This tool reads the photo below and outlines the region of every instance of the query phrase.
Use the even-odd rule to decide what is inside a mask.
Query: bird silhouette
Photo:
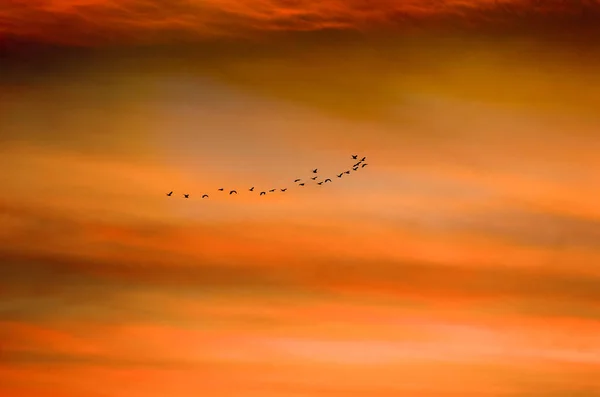
[[[356,171],[360,168],[363,168],[368,165],[365,161],[366,159],[366,155],[350,168],[352,171]],[[319,185],[322,185],[323,183],[332,182],[332,181],[329,177],[323,181],[315,182]],[[352,172],[348,170],[337,174],[338,179],[342,177],[344,173],[349,174]],[[231,190],[228,195],[234,194],[238,194],[237,190]],[[209,194],[203,194],[201,197],[202,199],[209,198]],[[355,160],[359,158],[357,154],[354,154],[350,156]],[[171,192],[166,193],[165,192],[166,196],[172,197],[173,191],[169,191]],[[318,168],[312,169],[312,173],[317,174],[318,172]],[[294,179],[294,183],[301,182],[301,178]],[[289,189],[285,188],[280,188],[280,192],[285,192]],[[183,194],[183,197],[187,199],[190,197],[190,194]],[[315,181],[319,178],[316,175],[310,179]],[[259,195],[266,195],[267,191],[261,191]],[[255,187],[254,186],[248,189],[250,192],[254,191]],[[271,189],[267,192],[276,192],[278,189]],[[304,182],[297,184],[300,186],[305,186]],[[219,188],[218,191],[224,191],[224,188]]]

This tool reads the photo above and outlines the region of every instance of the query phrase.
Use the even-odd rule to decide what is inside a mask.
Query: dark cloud
[[[43,351],[32,351],[25,349],[21,350],[17,349],[3,349],[3,362],[12,366],[27,365],[45,366],[50,365],[54,367],[63,365],[68,366],[76,365],[81,366],[106,366],[117,369],[124,368],[142,368],[165,369],[174,369],[181,368],[192,369],[196,367],[204,367],[210,363],[209,361],[203,362],[200,360],[170,360],[163,358],[157,360],[147,359],[136,360],[135,358],[125,357],[117,357],[105,355],[81,354],[65,354]]]
[[[437,98],[449,96],[461,99],[516,104],[533,108],[555,106],[551,110],[556,114],[579,112],[595,113],[598,93],[592,90],[582,95],[582,85],[595,84],[597,79],[598,51],[586,49],[585,44],[550,40],[543,43],[528,36],[522,40],[491,38],[473,34],[469,38],[440,34],[435,37],[422,37],[390,35],[360,36],[355,32],[326,29],[300,33],[290,31],[280,32],[277,39],[255,43],[223,41],[193,45],[177,40],[162,46],[90,49],[27,49],[23,44],[13,46],[29,56],[27,63],[16,56],[7,58],[15,62],[0,62],[0,101],[6,101],[9,116],[0,118],[0,134],[20,138],[25,132],[18,126],[36,124],[57,127],[52,135],[45,133],[46,141],[64,142],[65,126],[56,123],[72,118],[71,103],[89,102],[94,112],[107,114],[101,123],[91,124],[90,129],[117,130],[116,117],[107,117],[125,112],[125,102],[134,100],[142,104],[149,99],[158,100],[159,94],[151,88],[166,80],[201,77],[221,85],[233,87],[240,92],[327,112],[335,117],[361,121],[395,120],[410,123],[423,110],[430,113],[431,102],[418,102],[419,96]],[[39,111],[37,118],[19,118],[19,112]],[[197,92],[207,95],[205,88],[198,84]],[[82,98],[92,90],[95,94],[93,98]],[[109,135],[104,131],[93,136],[104,137]],[[129,88],[134,81],[138,86]]]
[[[8,229],[0,248],[3,266],[0,271],[7,285],[31,285],[30,280],[51,280],[59,284],[90,284],[94,278],[164,285],[181,285],[215,287],[307,288],[341,284],[358,285],[392,285],[403,289],[458,294],[464,291],[478,296],[515,293],[535,297],[587,299],[600,298],[596,280],[578,272],[582,271],[581,265],[563,263],[564,255],[556,264],[553,255],[567,248],[594,250],[600,245],[600,223],[594,219],[560,213],[556,214],[523,208],[488,209],[480,214],[475,213],[447,215],[439,212],[434,225],[411,223],[409,219],[368,220],[369,224],[396,225],[403,224],[408,230],[438,233],[484,236],[493,241],[543,249],[545,259],[539,259],[543,269],[519,269],[509,266],[498,256],[496,268],[467,266],[457,269],[441,264],[416,263],[393,261],[377,255],[371,261],[333,260],[328,254],[321,257],[315,252],[291,252],[270,258],[269,249],[277,241],[266,238],[249,241],[250,231],[262,227],[259,221],[248,222],[232,232],[229,223],[204,223],[177,225],[166,222],[137,220],[124,223],[75,216],[63,211],[0,202],[0,220]],[[244,256],[228,255],[234,247],[246,247]],[[293,230],[279,225],[274,231],[293,236]],[[346,244],[352,244],[354,236],[348,235]],[[288,266],[281,266],[277,261],[289,261]],[[302,232],[318,232],[317,227]],[[78,282],[71,277],[85,277]],[[314,240],[322,238],[319,232]]]
[[[509,32],[513,29],[547,31],[555,29],[594,28],[600,14],[598,4],[594,2],[581,2],[517,0],[491,2],[474,0],[467,2],[450,0],[425,2],[416,0],[399,2],[387,0],[374,1],[356,0],[348,1],[334,0],[325,2],[269,0],[239,3],[225,0],[208,2],[184,1],[135,0],[122,2],[103,0],[81,4],[65,2],[45,3],[8,0],[0,10],[0,32],[35,41],[88,45],[107,44],[133,44],[206,40],[218,37],[251,37],[267,32],[314,31],[328,29],[365,32],[399,30],[472,29]]]
[[[5,251],[0,258],[4,264],[1,270],[3,288],[10,295],[32,296],[39,292],[43,295],[59,294],[75,285],[80,292],[87,286],[91,287],[89,292],[107,292],[117,287],[153,286],[171,288],[187,288],[244,290],[324,292],[343,287],[360,294],[371,288],[380,288],[384,291],[394,291],[400,296],[409,296],[481,299],[545,299],[548,303],[561,301],[596,302],[600,297],[597,277],[572,272],[567,269],[531,268],[515,268],[503,263],[500,257],[496,267],[454,266],[422,262],[396,261],[340,260],[333,262],[329,259],[316,260],[312,259],[300,264],[265,268],[242,263],[226,265],[199,261],[190,266],[166,265],[159,263],[134,263],[96,260],[70,256],[66,254],[40,255]],[[11,311],[5,305],[4,314]]]

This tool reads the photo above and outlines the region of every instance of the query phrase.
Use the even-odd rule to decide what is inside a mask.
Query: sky
[[[0,7],[0,395],[19,397],[191,397],[484,396],[497,397],[600,396],[600,188],[600,118],[596,112],[600,97],[600,54],[593,44],[600,18],[595,2],[475,1],[204,1],[8,0]],[[314,168],[334,182],[317,186],[310,178]],[[352,154],[367,158],[368,166],[352,172]],[[288,189],[258,197],[259,190]],[[293,184],[296,177],[308,181],[303,188]]]

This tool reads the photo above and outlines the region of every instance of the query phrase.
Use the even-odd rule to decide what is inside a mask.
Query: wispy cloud
[[[34,397],[117,396],[190,396],[195,395],[277,397],[284,395],[339,396],[489,396],[597,393],[600,307],[599,191],[594,172],[598,167],[597,79],[594,56],[569,50],[559,55],[547,46],[486,41],[477,45],[449,42],[432,50],[424,40],[411,46],[357,43],[337,48],[304,43],[302,48],[232,49],[170,58],[165,54],[79,52],[76,60],[41,63],[0,75],[11,89],[2,91],[0,176],[0,395]],[[159,10],[130,2],[108,3],[109,13],[100,3],[40,2],[18,5],[57,14],[98,12],[98,26],[115,21],[135,39],[144,28],[143,18],[132,32],[132,19],[144,15],[157,22]],[[386,19],[376,8],[332,2],[328,4],[276,3],[290,15],[303,6],[324,18],[330,15],[355,27]],[[369,166],[324,186],[295,187],[291,181],[316,167],[326,176],[348,169],[352,152],[367,155]],[[202,5],[226,10],[242,20],[267,20],[273,3],[230,3]],[[252,185],[263,188],[289,187],[289,192],[259,198],[246,191]],[[164,4],[165,13],[181,13],[196,5]],[[218,195],[218,187],[239,189],[239,196]],[[398,5],[382,3],[382,12]],[[448,1],[442,11],[459,6]]]
[[[9,0],[0,11],[1,25],[3,33],[41,41],[90,45],[105,43],[146,43],[188,41],[218,37],[241,37],[263,32],[278,31],[353,30],[364,31],[391,28],[455,27],[453,28],[503,26],[523,28],[529,24],[567,24],[573,28],[577,19],[583,23],[598,16],[598,9],[592,3],[567,3],[559,1],[540,2],[521,0],[494,2],[486,0],[464,1],[449,0],[424,2],[415,0],[399,2],[387,1],[366,2],[362,0],[321,2],[301,1],[260,0],[245,2],[223,0],[203,1],[179,1],[139,0],[117,1],[106,0],[68,1],[39,1]]]

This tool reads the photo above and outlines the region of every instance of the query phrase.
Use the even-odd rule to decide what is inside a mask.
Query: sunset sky
[[[594,47],[600,34],[600,6],[592,1],[460,0],[324,0],[2,0],[0,8],[0,397],[398,397],[600,397],[600,50]],[[313,167],[332,184],[295,186],[293,179],[311,177]],[[335,174],[351,168],[351,154],[367,157],[368,166],[338,179]],[[288,191],[258,196],[258,191],[287,187]]]

